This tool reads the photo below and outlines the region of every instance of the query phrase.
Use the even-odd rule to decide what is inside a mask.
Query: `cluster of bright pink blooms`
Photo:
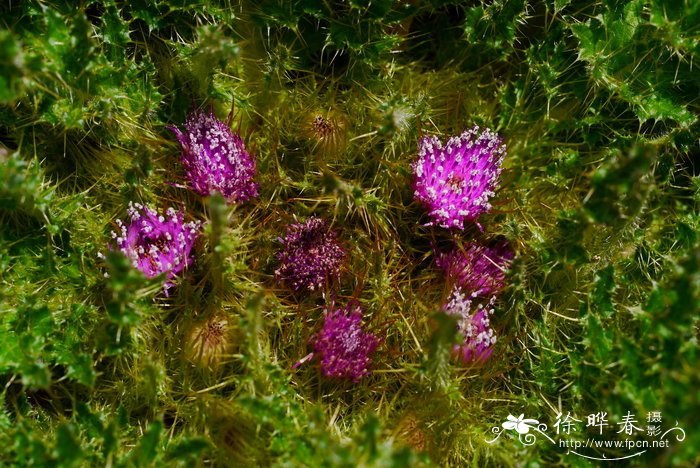
[[[420,141],[418,159],[412,166],[414,177],[414,198],[427,207],[431,220],[428,224],[456,230],[464,230],[466,221],[474,222],[482,230],[476,219],[491,209],[490,199],[494,196],[502,169],[501,164],[506,152],[502,138],[487,128],[482,133],[476,126],[458,136],[451,137],[444,146],[437,137],[425,137]],[[482,362],[490,357],[496,338],[490,322],[498,292],[503,288],[506,271],[515,255],[506,241],[500,241],[491,247],[470,241],[447,252],[436,252],[436,266],[443,271],[445,278],[452,289],[447,302],[443,307],[444,312],[457,318],[461,342],[455,346],[455,354],[465,362]]]
[[[500,137],[487,128],[480,134],[477,126],[451,139],[443,146],[438,137],[425,137],[420,141],[417,161],[413,163],[415,198],[427,207],[431,225],[463,230],[467,221],[477,223],[477,218],[492,207],[489,202],[497,186],[505,150]],[[472,242],[448,252],[436,252],[436,263],[454,289],[443,309],[445,313],[456,316],[462,340],[454,349],[464,362],[484,361],[491,355],[496,337],[489,323],[497,293],[503,288],[506,270],[514,255],[506,241],[488,247]],[[171,127],[182,147],[181,160],[189,188],[201,196],[219,193],[230,203],[241,203],[258,196],[259,185],[254,181],[256,169],[255,160],[247,150],[241,137],[212,114],[197,110],[186,119],[184,131]],[[168,208],[163,216],[150,207],[129,203],[130,224],[117,221],[118,231],[112,233],[117,248],[128,257],[133,265],[148,277],[165,274],[165,293],[174,286],[172,279],[193,263],[192,251],[201,226],[199,221],[184,222],[184,213]],[[323,219],[314,216],[289,225],[277,256],[276,280],[296,293],[327,290],[339,279],[347,254],[338,241],[338,235]],[[322,374],[327,377],[358,381],[370,372],[372,356],[381,341],[377,336],[362,329],[362,310],[357,304],[343,308],[330,307],[324,314],[324,323],[312,340],[313,352],[294,366],[317,357]]]
[[[412,165],[415,178],[415,198],[427,206],[431,219],[430,225],[462,230],[466,221],[477,222],[477,218],[491,208],[489,201],[498,185],[505,148],[500,137],[488,129],[480,134],[477,126],[457,137],[450,138],[444,148],[437,137],[425,137],[420,142],[418,160]],[[454,353],[465,362],[482,362],[490,357],[497,338],[490,324],[497,293],[504,287],[505,273],[514,255],[506,241],[502,241],[490,247],[472,243],[445,253],[436,253],[436,264],[442,270],[453,289],[449,299],[443,308],[444,312],[457,317],[461,342],[455,346]],[[336,238],[318,218],[310,218],[306,223],[290,225],[285,239],[280,239],[286,248],[277,256],[281,264],[275,276],[295,290],[319,288],[331,276],[338,275],[343,251],[336,243]],[[357,381],[369,372],[370,356],[378,345],[377,337],[361,329],[361,311],[357,308],[351,312],[342,310],[327,311],[322,329],[315,337],[314,352],[298,363],[317,356],[324,375]]]
[[[499,293],[504,286],[505,275],[514,255],[507,241],[499,241],[491,247],[471,242],[461,247],[456,247],[449,251],[436,253],[436,264],[443,272],[446,279],[452,288],[450,298],[443,308],[445,313],[458,317],[458,328],[463,342],[455,346],[455,353],[465,362],[485,361],[491,354],[493,345],[496,341],[496,336],[490,325],[490,319],[494,311],[494,304]]]
[[[338,233],[330,229],[325,221],[317,217],[313,216],[302,223],[289,224],[285,237],[278,239],[283,246],[277,255],[279,266],[275,272],[276,280],[296,292],[318,290],[324,287],[328,289],[334,281],[339,279],[342,265],[346,257],[346,252],[338,242]],[[349,380],[356,382],[369,373],[372,355],[379,344],[379,339],[373,334],[362,329],[362,311],[358,305],[344,309],[325,310],[323,327],[313,338],[313,352],[295,364],[295,368],[311,358],[317,358],[322,373],[325,377]]]
[[[219,193],[230,203],[241,203],[258,195],[258,185],[253,179],[255,172],[255,161],[247,151],[241,137],[211,113],[207,114],[199,110],[192,113],[185,122],[185,133],[174,127],[169,127],[176,135],[182,147],[181,159],[189,187],[197,193],[204,196]],[[128,225],[117,219],[118,232],[111,233],[117,248],[131,260],[132,264],[149,278],[166,272],[166,280],[163,285],[166,295],[173,286],[172,279],[193,263],[192,250],[202,225],[199,221],[184,222],[184,212],[177,212],[172,208],[167,209],[164,217],[148,206],[130,203],[128,211],[130,221]]]

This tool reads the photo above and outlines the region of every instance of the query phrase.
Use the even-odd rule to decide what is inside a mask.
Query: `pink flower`
[[[448,252],[436,253],[436,264],[444,273],[448,280],[461,289],[471,294],[490,296],[498,293],[504,286],[506,272],[514,256],[514,252],[510,248],[508,242],[504,240],[490,247],[472,242],[464,244],[463,248],[457,247]]]
[[[474,296],[470,298],[464,295],[459,289],[455,287],[448,302],[443,309],[446,314],[454,316],[458,319],[458,330],[463,341],[454,347],[454,353],[464,362],[485,362],[492,354],[494,345],[497,339],[495,334],[490,325],[490,318],[493,314],[494,310],[492,306],[495,302],[495,296],[491,297],[487,304],[475,304]]]
[[[204,197],[218,192],[230,203],[241,203],[258,196],[258,185],[253,179],[256,172],[255,160],[247,151],[240,135],[232,132],[230,128],[211,113],[207,114],[198,109],[186,119],[184,133],[174,126],[168,128],[174,132],[183,149],[181,160],[191,189]]]
[[[191,251],[198,234],[200,222],[183,222],[183,213],[170,208],[166,212],[166,218],[152,209],[137,203],[130,203],[127,211],[131,222],[127,225],[120,220],[116,221],[119,231],[111,234],[116,243],[116,247],[129,258],[133,266],[150,278],[167,272],[167,280],[164,285],[166,292],[172,286],[171,279],[193,262]]]
[[[370,372],[371,356],[379,344],[379,340],[374,334],[363,331],[361,323],[362,319],[362,313],[360,307],[355,307],[351,312],[349,306],[347,310],[339,309],[325,314],[323,327],[316,336],[314,342],[314,353],[320,360],[320,367],[324,376],[350,380],[357,382]]]
[[[316,217],[310,217],[305,222],[289,225],[284,239],[279,239],[283,244],[283,248],[277,255],[280,264],[275,273],[277,281],[285,284],[295,291],[306,290],[314,290],[320,288],[333,278],[339,276],[341,266],[346,256],[346,252],[337,242],[338,233],[329,229],[325,221]]]
[[[478,136],[479,128],[476,126],[458,136],[451,137],[444,147],[437,137],[425,137],[420,141],[418,159],[412,165],[414,176],[414,198],[425,205],[432,220],[428,225],[437,225],[446,228],[464,229],[465,221],[475,221],[481,214],[491,209],[489,201],[498,185],[502,162],[507,148],[502,143],[502,138],[487,128]]]

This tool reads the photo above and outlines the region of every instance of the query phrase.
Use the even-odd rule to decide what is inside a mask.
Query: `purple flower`
[[[474,295],[470,298],[466,297],[458,288],[454,288],[448,302],[443,309],[446,314],[457,317],[458,321],[457,327],[463,341],[454,347],[453,352],[464,362],[484,362],[491,356],[496,339],[496,335],[490,325],[490,317],[494,311],[492,307],[496,299],[493,295],[486,305],[480,303],[475,307],[474,301],[476,297]]]
[[[487,128],[478,136],[479,127],[476,126],[458,136],[450,138],[444,147],[437,137],[425,137],[420,141],[418,159],[412,165],[414,176],[414,198],[423,203],[427,208],[432,219],[428,225],[437,225],[447,228],[464,229],[464,221],[474,221],[483,213],[488,211],[491,207],[489,200],[493,195],[502,169],[501,164],[507,148],[502,143],[502,138]]]
[[[340,309],[325,314],[324,323],[322,328],[315,338],[314,345],[314,354],[319,357],[321,370],[324,376],[351,380],[357,382],[365,375],[369,374],[369,367],[371,363],[371,356],[379,344],[379,339],[371,333],[363,331],[361,324],[362,318],[362,313],[360,308],[356,306],[350,313],[350,306],[347,311]]]
[[[338,277],[340,273],[340,268],[346,256],[346,251],[337,243],[337,233],[329,229],[325,221],[316,217],[311,217],[302,223],[289,225],[284,239],[279,239],[284,245],[282,249],[277,255],[280,264],[275,274],[278,281],[286,284],[296,292],[304,289],[313,290],[321,287],[333,277]]]
[[[183,223],[183,214],[170,208],[166,212],[167,219],[152,209],[137,203],[130,203],[127,211],[131,220],[127,226],[120,220],[116,221],[120,232],[112,232],[112,236],[115,240],[117,248],[123,252],[130,260],[133,266],[150,278],[158,275],[167,272],[167,280],[164,285],[166,292],[172,286],[171,279],[193,262],[191,251],[198,234],[200,223],[196,222]]]
[[[465,244],[462,248],[457,247],[448,253],[436,253],[436,264],[444,273],[448,280],[461,289],[473,294],[490,296],[496,294],[505,286],[505,274],[515,253],[510,249],[508,242],[503,240],[491,247],[481,245],[473,242]]]
[[[175,133],[183,149],[181,160],[191,189],[204,197],[217,192],[226,198],[229,203],[241,203],[258,196],[258,184],[252,180],[256,171],[255,160],[247,151],[240,135],[232,132],[230,128],[211,113],[207,114],[198,109],[188,117],[184,125],[186,130],[184,134],[175,126],[167,127]]]

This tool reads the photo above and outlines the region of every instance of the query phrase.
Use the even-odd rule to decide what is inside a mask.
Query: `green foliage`
[[[492,445],[486,442],[509,414],[537,418],[551,426],[559,410],[579,418],[602,410],[614,417],[658,411],[687,430],[685,441],[643,455],[643,462],[690,467],[698,463],[698,349],[700,193],[699,97],[700,3],[692,0],[414,1],[150,1],[88,0],[75,3],[30,0],[0,5],[0,396],[0,466],[39,466],[262,466],[585,465],[584,461],[541,442],[529,448],[504,437]],[[485,235],[474,229],[459,235],[425,227],[423,208],[412,202],[411,169],[418,139],[425,134],[452,135],[473,124],[492,127],[507,139],[506,169],[493,212],[480,218]],[[504,235],[517,252],[493,320],[500,337],[493,357],[483,366],[462,367],[451,358],[455,321],[438,312],[449,291],[432,263],[432,248],[455,238]],[[228,114],[257,160],[260,199],[229,207],[220,196],[200,198],[184,188],[175,138],[165,126],[180,125],[193,107],[209,107],[223,120]],[[166,298],[160,277],[148,279],[109,247],[115,218],[124,219],[129,201],[185,208],[189,217],[206,221],[193,264]],[[285,224],[314,213],[331,221],[350,257],[334,294],[293,295],[274,284],[275,256]],[[356,384],[324,380],[312,358],[303,362],[326,305],[352,299],[363,305],[366,325],[383,338],[371,375]],[[226,350],[217,369],[194,365],[185,353],[193,328],[213,318],[227,323]],[[333,124],[330,136],[316,134],[308,123],[321,116]]]

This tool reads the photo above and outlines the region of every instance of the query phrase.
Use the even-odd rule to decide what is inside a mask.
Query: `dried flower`
[[[230,328],[228,322],[225,318],[217,317],[212,317],[204,322],[193,326],[186,335],[184,349],[186,358],[193,363],[214,370],[220,365],[222,361],[231,351]]]
[[[350,307],[346,310],[340,309],[326,313],[323,326],[315,338],[314,345],[314,354],[319,357],[322,372],[325,376],[351,380],[356,382],[369,373],[369,367],[371,363],[371,356],[379,344],[378,338],[371,333],[363,331],[361,324],[362,318],[362,311],[357,305],[352,311]]]
[[[278,239],[284,244],[283,248],[277,255],[280,265],[275,272],[277,280],[286,284],[293,290],[298,291],[305,289],[314,290],[321,287],[333,277],[339,277],[340,269],[347,252],[337,243],[337,233],[329,229],[325,221],[316,217],[311,217],[302,223],[289,225],[284,239]]]
[[[450,138],[444,147],[437,137],[425,137],[420,141],[418,160],[411,165],[415,177],[414,188],[414,198],[423,203],[428,209],[432,221],[427,225],[437,225],[447,228],[464,229],[464,221],[474,221],[483,213],[488,211],[491,207],[489,200],[493,195],[502,169],[501,164],[507,148],[502,143],[502,138],[487,128],[478,136],[479,127],[476,126],[458,136]]]
[[[152,209],[137,203],[130,203],[127,212],[131,220],[128,226],[120,220],[116,221],[120,232],[111,232],[117,246],[130,260],[133,266],[150,278],[158,275],[167,272],[167,280],[164,285],[166,292],[173,284],[169,281],[192,262],[191,251],[198,234],[200,223],[196,222],[183,223],[183,213],[170,208],[166,212],[167,219]]]
[[[409,412],[401,419],[396,428],[395,432],[399,439],[418,453],[427,451],[429,443],[431,442],[428,435],[425,430],[425,426],[418,417],[417,415]],[[413,406],[409,405],[409,407],[415,409],[421,406]]]
[[[188,117],[184,125],[186,130],[184,133],[174,126],[168,128],[175,133],[183,149],[181,159],[190,187],[197,193],[205,197],[218,192],[230,203],[241,203],[258,196],[258,185],[253,179],[256,171],[255,160],[246,150],[243,140],[238,133],[233,133],[230,128],[211,113],[207,114],[198,109]]]
[[[490,325],[490,316],[494,313],[493,305],[496,299],[493,295],[486,304],[479,303],[476,307],[476,311],[472,312],[476,296],[466,297],[459,288],[454,288],[448,302],[443,309],[446,314],[457,317],[458,321],[457,327],[463,342],[454,346],[453,352],[464,362],[484,362],[491,356],[496,339],[496,335]]]
[[[470,293],[489,296],[498,293],[504,286],[506,272],[514,255],[507,241],[503,240],[490,247],[471,242],[466,244],[461,248],[457,247],[446,253],[437,253],[436,258],[436,264],[453,284]]]
[[[303,126],[302,133],[310,140],[314,143],[314,146],[324,153],[338,153],[344,149],[346,144],[347,128],[347,122],[345,116],[333,110],[325,111],[312,112],[306,117]]]

